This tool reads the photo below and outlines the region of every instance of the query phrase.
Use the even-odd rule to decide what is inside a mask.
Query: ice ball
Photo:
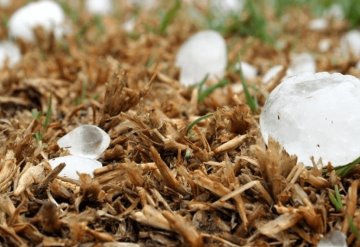
[[[356,57],[360,57],[360,31],[356,30],[352,30],[345,34],[341,39],[340,44],[340,48],[343,55],[347,56],[351,55]]]
[[[87,0],[85,3],[86,10],[91,14],[98,15],[106,15],[111,14],[111,13],[113,9],[113,4],[112,0]]]
[[[46,32],[53,32],[56,38],[59,38],[65,34],[67,29],[65,25],[65,16],[63,11],[59,4],[53,1],[49,0],[43,0],[41,1],[33,2],[29,3],[24,6],[20,8],[10,17],[8,25],[10,37],[16,38],[20,38],[28,42],[32,42],[36,39],[33,33],[34,28],[39,26],[43,28]]]
[[[95,159],[99,157],[106,150],[110,143],[110,138],[108,134],[104,131],[98,127],[94,125],[83,125],[76,128],[65,135],[59,139],[57,143],[59,147],[64,148],[69,150],[70,154],[88,158]]]
[[[4,42],[0,42],[0,69],[4,67],[6,62],[7,62],[9,67],[11,67],[13,66],[21,60],[21,54],[20,50],[17,46],[17,45],[9,41],[2,41]]]
[[[224,75],[227,62],[227,57],[226,44],[224,38],[216,31],[207,30],[205,31],[200,31],[189,38],[181,47],[176,58],[176,64],[180,69],[180,81],[183,85],[188,86],[198,83],[208,74],[210,79],[220,78]]]
[[[360,135],[360,80],[350,75],[343,75],[338,73],[330,74],[326,72],[319,73],[308,73],[286,78],[271,92],[263,108],[260,118],[260,128],[263,137],[266,143],[270,136],[282,144],[289,154],[297,154],[298,160],[309,166],[312,164],[310,157],[313,155],[316,161],[321,157],[324,163],[331,162],[333,166],[341,166],[353,161],[360,156],[360,143],[358,139]]]

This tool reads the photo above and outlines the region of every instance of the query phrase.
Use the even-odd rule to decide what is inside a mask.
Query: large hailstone
[[[65,163],[65,167],[63,169],[59,174],[61,176],[73,179],[78,179],[78,177],[77,173],[83,173],[92,174],[95,169],[103,167],[102,166],[102,165],[98,160],[83,157],[79,156],[69,155],[52,159],[49,160],[49,163],[52,168],[53,169],[62,163]]]
[[[41,1],[29,3],[17,10],[10,18],[8,23],[9,33],[10,37],[16,38],[20,38],[28,42],[33,42],[35,38],[33,31],[38,26],[42,27],[45,31],[49,32],[53,32],[56,38],[60,38],[66,33],[67,29],[65,25],[65,15],[62,9],[59,4],[53,1],[49,0],[41,0]]]
[[[288,76],[292,76],[305,73],[306,72],[315,73],[316,71],[316,64],[314,59],[312,55],[308,53],[301,53],[299,54],[292,54],[291,56],[291,60],[289,68],[287,70],[286,75]]]
[[[94,159],[98,158],[102,153],[106,150],[110,143],[110,138],[108,134],[104,131],[98,127],[94,125],[83,125],[76,128],[65,135],[59,139],[57,143],[59,147],[64,148],[69,150],[70,154],[83,157]]]
[[[11,67],[13,66],[21,60],[21,53],[19,48],[13,43],[9,41],[2,41],[4,42],[0,42],[0,69],[4,67],[6,62],[7,62],[9,67]]]
[[[340,44],[340,48],[343,55],[347,56],[351,55],[356,57],[360,57],[360,31],[356,30],[352,30],[344,35],[341,39]]]
[[[226,42],[218,32],[208,30],[199,32],[190,37],[181,47],[176,58],[176,64],[180,69],[180,82],[186,86],[192,85],[201,81],[207,74],[211,78],[220,78],[224,75],[227,62]]]
[[[325,164],[330,161],[333,166],[341,166],[353,161],[360,156],[360,142],[357,140],[360,135],[360,80],[350,75],[343,75],[338,73],[332,74],[325,72],[313,74],[307,73],[296,76],[286,78],[272,91],[267,100],[260,116],[260,126],[262,135],[266,143],[270,136],[282,144],[289,154],[297,154],[298,160],[311,167],[311,162],[310,157],[314,156],[315,160],[322,158]]]
[[[111,14],[111,13],[113,9],[113,1],[111,0],[87,0],[85,3],[86,10],[91,14],[98,15],[106,15]]]

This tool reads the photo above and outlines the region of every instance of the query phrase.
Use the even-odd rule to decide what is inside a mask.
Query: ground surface
[[[270,142],[267,149],[261,138],[258,125],[258,117],[267,95],[279,82],[280,78],[275,78],[269,85],[262,85],[261,79],[267,69],[276,64],[289,65],[289,53],[308,51],[315,55],[318,71],[335,71],[359,76],[360,72],[355,69],[356,60],[340,58],[335,51],[341,36],[351,27],[348,21],[332,21],[328,29],[321,32],[309,31],[307,27],[312,15],[307,6],[289,8],[279,17],[265,5],[270,39],[260,30],[262,24],[252,24],[259,16],[247,14],[236,21],[253,28],[253,33],[235,28],[231,21],[222,28],[227,42],[229,66],[226,75],[228,84],[206,96],[203,101],[199,101],[199,88],[185,88],[178,81],[178,71],[174,64],[176,52],[183,41],[193,33],[205,27],[203,22],[197,22],[186,14],[188,5],[184,4],[168,24],[160,17],[158,9],[143,11],[123,6],[119,14],[94,19],[83,11],[67,9],[74,22],[72,35],[57,42],[50,35],[37,31],[37,44],[27,44],[20,42],[23,58],[14,68],[0,70],[0,209],[0,243],[5,246],[37,245],[66,246],[82,243],[86,246],[130,246],[112,242],[134,243],[134,246],[177,246],[181,245],[198,246],[310,246],[315,244],[326,234],[336,229],[346,233],[348,244],[358,244],[360,218],[357,194],[359,173],[356,168],[349,174],[341,177],[330,167],[308,169],[296,162],[296,157],[287,155],[276,142]],[[79,182],[56,177],[57,171],[50,171],[46,160],[66,154],[55,144],[59,138],[80,124],[96,124],[111,135],[111,144],[100,160],[104,167],[95,171],[94,178],[82,174]],[[258,77],[247,82],[251,95],[256,97],[259,107],[250,110],[244,92],[232,90],[234,85],[241,85],[239,73],[232,68],[239,59],[250,63],[259,69]],[[0,30],[0,38],[7,38],[6,18],[25,1],[16,1],[11,7],[0,10],[4,17]],[[136,12],[135,30],[127,34],[120,26]],[[328,52],[319,52],[318,43],[321,38],[330,38],[331,46]],[[334,201],[329,200],[336,187],[339,191]],[[161,9],[171,16],[166,10],[172,7],[166,4]],[[195,6],[197,12],[205,11],[202,6]],[[43,170],[29,169],[40,164]],[[295,16],[297,21],[285,21]],[[193,122],[204,115],[203,121]]]

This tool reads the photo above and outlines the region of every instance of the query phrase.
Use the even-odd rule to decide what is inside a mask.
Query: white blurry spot
[[[356,69],[360,71],[360,60],[358,63],[357,61],[356,68]]]
[[[158,3],[158,0],[127,0],[128,4],[129,4],[136,7],[147,9],[151,9],[156,7]]]
[[[17,45],[9,41],[2,41],[4,42],[0,42],[0,69],[4,67],[6,62],[7,62],[8,66],[11,67],[13,66],[21,60],[21,54],[20,50],[17,46]]]
[[[210,2],[210,6],[214,13],[217,14],[225,15],[232,14],[240,14],[244,8],[245,2],[244,0],[211,0]]]
[[[241,61],[240,64],[238,62],[235,66],[236,69],[239,70],[241,65],[241,70],[245,79],[247,80],[251,80],[255,78],[256,77],[258,72],[256,68],[248,63]]]
[[[0,7],[4,7],[4,8],[9,6],[11,1],[9,0],[0,0]]]
[[[343,75],[338,73],[332,74],[326,72],[316,73],[317,74],[308,73],[286,78],[272,91],[267,100],[260,116],[260,127],[263,138],[267,143],[269,135],[281,143],[290,154],[296,154],[299,161],[303,162],[306,166],[311,166],[310,156],[314,156],[315,160],[322,158],[325,164],[329,161],[335,166],[341,166],[353,161],[360,156],[360,143],[357,138],[360,134],[360,80],[350,75]]]
[[[339,231],[335,230],[336,231],[333,231],[320,240],[317,246],[318,247],[347,247],[346,239],[346,235],[343,233]]]
[[[241,93],[243,90],[243,85],[240,83],[234,83],[236,84],[231,84],[231,88],[234,93]]]
[[[94,125],[81,125],[68,133],[59,139],[57,143],[59,147],[64,148],[69,150],[70,154],[90,158],[95,159],[99,157],[106,150],[110,143],[110,138],[108,134],[104,131],[98,127]]]
[[[277,77],[277,76],[284,68],[284,66],[280,65],[276,65],[272,67],[264,74],[266,75],[264,75],[262,80],[263,84],[267,84],[273,80],[273,79]]]
[[[201,81],[208,74],[210,79],[220,78],[224,75],[227,62],[227,57],[226,44],[224,38],[217,32],[208,30],[199,32],[191,36],[180,48],[177,54],[176,60],[176,64],[180,69],[180,82],[186,86],[192,85]]]
[[[340,47],[341,51],[344,56],[349,56],[351,55],[356,57],[360,57],[360,31],[356,30],[352,30],[345,34],[341,39],[340,43]]]
[[[85,5],[86,9],[90,14],[97,15],[110,15],[113,9],[113,1],[111,0],[86,0]]]
[[[53,170],[56,166],[57,166],[62,163],[65,163],[66,165],[59,175],[65,177],[78,180],[79,178],[76,172],[81,173],[86,173],[92,175],[93,171],[98,168],[102,168],[102,164],[98,161],[93,159],[77,156],[72,155],[68,155],[68,156],[59,157],[52,159],[49,160],[49,163]]]
[[[309,27],[310,30],[315,31],[323,31],[327,29],[328,27],[328,20],[324,18],[317,18],[312,20],[311,20],[308,27]]]
[[[291,62],[286,74],[287,76],[291,76],[304,73],[305,72],[315,73],[316,69],[316,66],[315,61],[312,55],[308,53],[301,53],[299,54],[292,54],[291,57]]]
[[[66,32],[67,27],[65,25],[65,17],[64,13],[59,4],[53,1],[49,0],[41,0],[43,1],[33,2],[29,3],[17,10],[15,12],[10,18],[8,23],[9,33],[10,37],[15,38],[20,38],[27,42],[31,42],[35,39],[33,31],[35,27],[41,26],[44,30],[49,32],[53,32],[56,38],[62,37]]]
[[[344,11],[341,5],[339,4],[332,4],[329,9],[325,12],[325,16],[328,17],[333,18],[339,20],[343,20],[344,18]]]
[[[123,23],[122,26],[125,31],[129,33],[133,32],[135,27],[135,20],[136,22],[135,18],[130,18],[130,19]]]
[[[325,52],[329,51],[329,50],[331,46],[331,39],[327,38],[323,38],[325,39],[321,39],[318,44],[318,49],[319,47],[320,52]]]

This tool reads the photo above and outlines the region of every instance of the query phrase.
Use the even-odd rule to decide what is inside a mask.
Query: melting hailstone
[[[314,73],[316,72],[316,64],[314,59],[312,55],[308,53],[302,53],[298,54],[292,54],[291,57],[291,62],[289,67],[286,73],[287,76],[292,76],[300,74],[307,72]]]
[[[47,32],[53,32],[56,38],[60,38],[62,36],[66,33],[67,29],[65,25],[65,15],[62,9],[59,4],[53,1],[49,0],[44,0],[40,1],[34,2],[29,3],[15,11],[15,12],[10,18],[8,23],[9,33],[10,37],[16,38],[20,38],[28,42],[32,42],[36,39],[33,33],[33,29],[40,26]]]
[[[91,14],[98,15],[106,15],[111,14],[111,13],[113,9],[113,4],[112,0],[87,0],[85,3],[86,10]]]
[[[184,86],[189,86],[199,82],[208,74],[210,78],[221,78],[224,74],[227,62],[227,57],[226,44],[224,38],[217,32],[209,30],[205,31],[200,31],[189,38],[181,47],[176,58],[176,64],[180,69],[180,81]]]
[[[337,231],[333,231],[326,236],[322,239],[319,242],[317,246],[318,247],[347,247],[346,236],[345,234],[341,232],[336,230]]]
[[[58,140],[57,144],[61,147],[69,150],[70,154],[84,157],[94,159],[98,158],[106,149],[110,143],[110,138],[108,134],[104,131],[98,127],[94,125],[83,125],[76,128],[65,135]]]
[[[284,69],[284,66],[280,65],[274,65],[276,66],[271,67],[265,74],[262,79],[263,84],[267,84],[277,77],[280,72]]]
[[[19,48],[13,43],[9,41],[2,41],[4,42],[0,42],[0,69],[4,67],[6,62],[7,62],[9,67],[11,67],[21,60],[21,53]]]
[[[238,71],[241,67],[241,70],[245,79],[247,80],[251,80],[255,78],[256,78],[258,72],[257,68],[250,64],[246,62],[241,61],[241,62],[236,64],[235,67]]]
[[[352,30],[345,34],[341,39],[340,44],[340,48],[342,55],[360,57],[360,31],[356,30]]]
[[[308,166],[312,165],[310,157],[314,155],[315,161],[322,157],[324,164],[331,162],[333,166],[341,166],[353,161],[360,156],[360,142],[357,140],[360,135],[360,80],[350,75],[343,75],[338,73],[330,74],[326,72],[319,73],[307,73],[300,75],[286,78],[272,91],[267,100],[260,116],[260,126],[262,135],[266,143],[270,136],[282,144],[289,154],[296,154],[299,160]]]
[[[76,172],[81,173],[86,173],[91,175],[95,169],[103,167],[102,166],[102,165],[98,160],[83,157],[71,155],[67,156],[59,157],[52,159],[49,160],[49,163],[53,170],[56,166],[57,166],[62,163],[65,163],[66,165],[63,170],[59,173],[59,176],[61,176],[77,180],[79,178]]]

